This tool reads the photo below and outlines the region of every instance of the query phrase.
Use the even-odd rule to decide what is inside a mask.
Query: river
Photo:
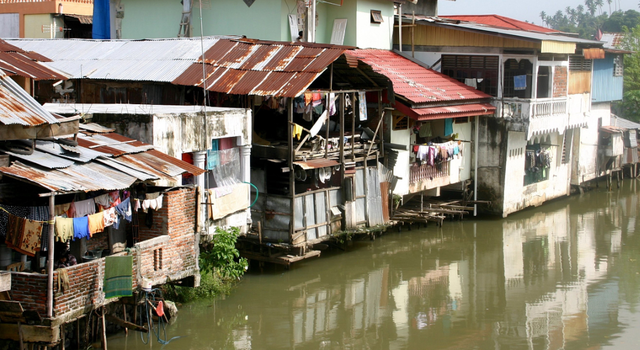
[[[248,273],[230,295],[224,298],[192,302],[181,306],[177,321],[166,329],[168,337],[181,336],[163,348],[168,349],[640,349],[640,234],[635,233],[640,224],[636,219],[639,211],[637,181],[625,180],[621,189],[608,192],[602,188],[553,202],[500,219],[469,219],[444,223],[443,228],[435,227],[391,230],[374,241],[356,241],[345,251],[322,252],[322,258],[298,263],[289,271],[273,266]],[[149,349],[134,331],[128,336],[119,334],[108,338],[109,349]],[[153,348],[162,347],[155,341]]]

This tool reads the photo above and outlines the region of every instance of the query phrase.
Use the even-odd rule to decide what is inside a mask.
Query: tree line
[[[576,33],[582,38],[589,39],[597,39],[598,31],[612,33],[622,33],[623,37],[617,48],[633,52],[624,56],[624,92],[622,101],[613,103],[613,112],[621,117],[635,121],[640,122],[640,63],[640,12],[633,10],[622,11],[619,0],[585,0],[583,5],[579,5],[574,8],[569,6],[564,11],[558,10],[554,15],[549,15],[544,11],[540,12],[540,17],[545,25],[553,29],[565,32]]]

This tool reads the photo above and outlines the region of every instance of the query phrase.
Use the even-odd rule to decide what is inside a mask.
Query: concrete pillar
[[[241,164],[241,178],[243,182],[250,182],[250,161],[251,145],[242,145],[240,148],[241,155],[240,153],[241,160],[240,158]]]

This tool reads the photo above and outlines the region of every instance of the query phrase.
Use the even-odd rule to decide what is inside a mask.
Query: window
[[[372,10],[370,11],[371,15],[371,23],[380,23],[384,22],[382,15],[380,10]]]
[[[551,152],[547,147],[537,143],[526,146],[525,157],[525,165],[524,186],[544,181],[549,179],[549,173],[551,164],[553,159]]]
[[[408,129],[409,118],[407,116],[403,115],[395,115],[394,113],[393,118],[393,130],[404,130]]]
[[[461,82],[474,87],[492,96],[497,96],[498,70],[499,64],[499,60],[497,56],[476,56],[454,55],[442,55],[441,69],[442,73]]]
[[[623,61],[622,56],[618,55],[614,58],[613,65],[614,63],[613,76],[618,77],[623,76],[623,72],[624,68],[623,65]]]
[[[571,71],[591,71],[592,64],[592,60],[586,59],[582,56],[570,56],[569,60],[570,70]]]
[[[518,60],[514,59],[508,59],[504,64],[504,87],[503,96],[505,97],[532,98],[532,88],[531,90],[532,80],[533,66],[531,62],[525,59]]]

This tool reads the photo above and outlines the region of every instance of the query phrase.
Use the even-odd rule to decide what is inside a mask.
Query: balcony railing
[[[415,184],[421,181],[427,180],[431,180],[435,179],[449,176],[449,162],[446,161],[432,166],[424,164],[419,166],[413,165],[410,169],[410,178],[411,184]]]

